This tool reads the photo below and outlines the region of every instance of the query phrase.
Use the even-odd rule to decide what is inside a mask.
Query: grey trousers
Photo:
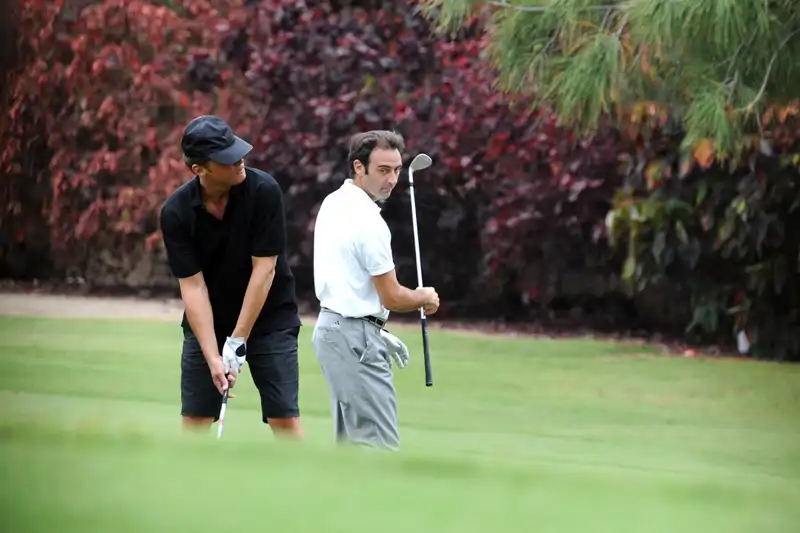
[[[331,395],[331,406],[337,442],[391,450],[399,449],[398,420],[395,388],[389,363],[386,344],[377,326],[357,318],[346,318],[332,311],[322,309],[313,331],[312,342],[318,361]]]

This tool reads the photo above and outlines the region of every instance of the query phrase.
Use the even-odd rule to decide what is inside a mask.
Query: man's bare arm
[[[201,346],[204,357],[207,362],[220,357],[214,330],[213,315],[206,284],[202,272],[200,272],[190,277],[179,279],[181,296],[185,306],[188,321]]]
[[[422,307],[427,304],[427,296],[423,291],[409,289],[403,286],[397,281],[395,268],[386,273],[372,278],[382,304],[388,310],[401,313],[414,311]]]
[[[248,339],[254,323],[264,305],[274,279],[277,260],[277,256],[270,257],[253,257],[253,268],[236,326],[230,337],[242,337]]]

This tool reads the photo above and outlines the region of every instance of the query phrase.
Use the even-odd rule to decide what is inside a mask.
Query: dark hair
[[[386,130],[373,130],[353,135],[350,139],[348,162],[350,174],[354,174],[354,169],[353,165],[356,160],[360,161],[365,167],[369,166],[370,155],[374,149],[396,149],[402,152],[405,146],[403,137],[399,134],[395,132]]]
[[[209,160],[201,160],[196,158],[192,158],[184,154],[183,157],[184,162],[188,169],[191,170],[193,165],[204,166]]]

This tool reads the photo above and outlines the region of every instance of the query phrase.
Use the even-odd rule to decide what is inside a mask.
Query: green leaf
[[[656,226],[660,225],[662,217],[660,215],[663,210],[662,203],[657,200],[652,196],[638,204],[638,213],[640,221],[651,222]]]
[[[678,216],[682,214],[691,214],[693,211],[693,206],[687,202],[683,200],[676,198],[670,198],[666,203],[666,209],[667,213],[671,216]]]
[[[618,235],[622,228],[620,227],[624,221],[626,212],[624,207],[619,209],[612,209],[607,212],[605,219],[606,235],[610,246],[613,248],[617,245],[619,240]]]
[[[631,255],[626,258],[623,268],[622,273],[622,280],[629,281],[633,280],[636,272],[637,263],[635,257]]]
[[[652,252],[656,262],[660,265],[662,262],[662,255],[664,250],[666,246],[666,231],[659,231],[655,236],[652,247]]]
[[[682,221],[678,220],[675,224],[675,228],[677,235],[679,239],[683,244],[687,244],[689,241],[688,233]]]
[[[706,198],[708,194],[708,189],[709,189],[707,181],[703,180],[700,184],[698,188],[695,204],[696,206],[700,206]]]
[[[738,197],[730,204],[735,213],[740,216],[741,220],[746,220],[746,214],[748,209],[746,200],[744,198]]]
[[[736,229],[737,224],[736,219],[729,214],[725,218],[722,224],[719,226],[718,233],[719,240],[724,243],[728,241],[733,234]]]

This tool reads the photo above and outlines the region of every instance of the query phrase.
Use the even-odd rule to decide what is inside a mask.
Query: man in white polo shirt
[[[352,177],[323,201],[316,219],[314,233],[314,278],[316,295],[320,302],[321,310],[313,332],[312,343],[330,391],[336,438],[338,442],[395,450],[399,448],[397,405],[390,360],[394,359],[401,369],[408,361],[408,351],[403,342],[383,328],[391,311],[410,312],[423,308],[427,314],[436,313],[440,298],[432,287],[409,289],[398,283],[391,248],[391,234],[376,202],[387,200],[397,182],[402,166],[403,137],[393,132],[380,130],[357,134],[351,139],[348,163]]]

